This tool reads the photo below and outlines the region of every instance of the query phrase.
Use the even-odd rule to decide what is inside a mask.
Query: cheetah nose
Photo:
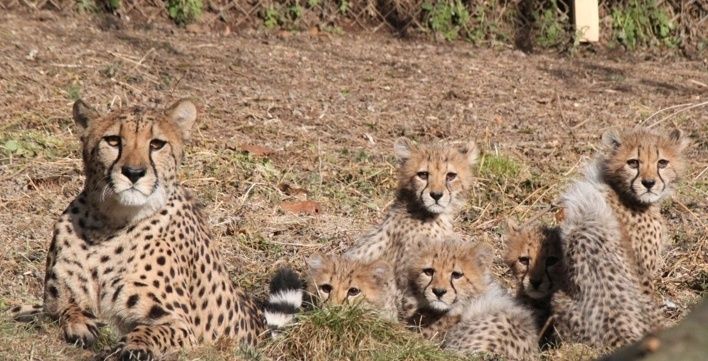
[[[432,292],[439,298],[441,298],[445,293],[446,295],[447,291],[446,289],[438,288],[433,288]]]
[[[146,168],[135,168],[127,166],[123,166],[121,169],[123,175],[125,176],[133,183],[137,182],[138,180],[146,174]]]
[[[430,192],[430,196],[436,201],[438,201],[442,198],[443,194],[442,192]]]
[[[541,285],[542,281],[543,280],[537,280],[531,279],[530,282],[532,286],[536,289]]]
[[[651,190],[651,189],[656,183],[656,181],[652,179],[643,179],[641,182],[645,187],[647,190]]]

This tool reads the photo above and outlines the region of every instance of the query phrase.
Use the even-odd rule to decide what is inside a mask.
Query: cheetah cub
[[[540,346],[545,347],[556,342],[553,328],[549,322],[549,318],[551,314],[551,299],[553,295],[563,284],[562,252],[559,228],[542,225],[535,225],[519,226],[512,220],[507,220],[507,231],[504,237],[506,242],[506,252],[504,256],[504,261],[509,268],[516,281],[516,299],[533,311],[537,328],[543,332],[540,338]]]
[[[389,265],[383,261],[366,262],[350,260],[341,256],[324,256],[316,255],[308,260],[308,292],[321,304],[332,304],[336,305],[349,304],[358,304],[378,311],[382,318],[395,321],[397,317],[395,298],[395,288],[392,271]]]
[[[526,360],[535,359],[538,353],[537,330],[531,312],[520,305],[497,284],[488,270],[490,252],[483,246],[464,243],[457,239],[449,239],[444,242],[432,244],[425,247],[410,264],[408,272],[410,286],[418,301],[418,312],[408,321],[420,327],[424,335],[441,341],[443,347],[465,353],[488,353],[514,360]]]
[[[617,230],[620,235],[620,243],[625,249],[633,270],[641,282],[643,293],[658,303],[656,288],[662,266],[662,248],[664,241],[663,221],[660,212],[660,202],[671,194],[684,167],[683,151],[689,143],[680,130],[674,130],[665,135],[645,127],[621,132],[609,131],[602,136],[605,148],[590,169],[586,179],[597,187],[611,209],[610,213],[617,223]]]
[[[382,224],[374,230],[357,241],[345,254],[348,258],[366,261],[381,259],[389,263],[393,267],[397,289],[406,289],[405,264],[407,259],[416,253],[416,249],[422,246],[421,241],[439,240],[452,231],[452,219],[463,202],[463,195],[470,187],[472,180],[471,167],[477,162],[478,150],[475,143],[471,141],[464,144],[448,143],[438,143],[427,145],[415,145],[405,138],[399,138],[394,144],[394,152],[399,162],[398,175],[398,187],[395,200],[389,210]],[[400,310],[403,318],[410,316],[411,309]]]
[[[563,340],[585,343],[604,350],[609,350],[637,340],[649,331],[649,298],[641,292],[640,283],[632,269],[631,257],[627,249],[622,247],[623,233],[621,225],[606,198],[606,189],[593,172],[594,168],[590,168],[586,179],[575,182],[560,198],[566,219],[560,224],[562,255],[565,271],[565,282],[553,297],[552,304],[556,327]]]
[[[69,205],[56,222],[46,261],[43,312],[58,320],[66,341],[87,347],[98,339],[99,319],[111,321],[123,335],[119,345],[119,360],[150,360],[159,358],[181,347],[213,342],[222,337],[231,338],[240,343],[254,345],[266,330],[263,313],[254,300],[241,289],[234,286],[208,231],[208,223],[202,215],[199,204],[180,183],[177,177],[185,146],[197,117],[197,109],[191,101],[183,99],[164,111],[136,106],[101,115],[79,99],[73,106],[73,117],[79,129],[83,150],[83,160],[86,179],[83,190]],[[274,293],[285,292],[297,293],[297,285],[289,289],[290,280],[282,279]],[[14,310],[19,321],[28,317],[23,311],[40,312],[40,308],[18,308]]]

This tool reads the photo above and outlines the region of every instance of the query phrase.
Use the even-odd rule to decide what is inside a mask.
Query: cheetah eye
[[[630,168],[635,169],[639,167],[639,161],[636,159],[631,159],[627,161],[627,164]]]
[[[551,256],[546,259],[546,266],[551,266],[557,263],[560,260],[557,257]]]
[[[361,291],[358,288],[354,287],[353,287],[348,290],[348,296],[353,297],[359,295]]]
[[[458,279],[462,277],[463,275],[463,273],[455,271],[453,271],[451,275],[453,279]]]
[[[424,268],[422,271],[424,274],[430,277],[432,277],[434,275],[435,271],[433,268]]]
[[[658,161],[658,167],[661,168],[666,168],[668,166],[669,162],[669,161],[665,159],[662,159]]]
[[[447,181],[450,182],[457,178],[457,173],[452,172],[448,172],[446,176]]]
[[[530,261],[530,258],[527,256],[522,256],[518,258],[518,261],[522,264],[528,266]]]
[[[420,179],[425,180],[427,180],[429,175],[429,173],[424,171],[420,171],[422,172],[418,172],[417,175]]]
[[[166,143],[167,142],[159,139],[153,139],[150,143],[150,148],[153,150],[158,150],[162,148],[163,148]]]
[[[324,293],[329,294],[332,290],[332,286],[329,284],[323,284],[319,286],[319,290]]]
[[[107,136],[103,138],[109,146],[114,147],[119,147],[121,144],[121,137],[119,136]]]

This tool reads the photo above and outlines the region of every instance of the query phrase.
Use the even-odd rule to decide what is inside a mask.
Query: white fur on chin
[[[147,202],[149,197],[133,187],[128,189],[114,195],[117,201],[117,202],[124,206],[137,207],[144,206]]]
[[[637,197],[643,203],[654,203],[660,200],[662,197],[661,195],[654,193],[646,192]]]
[[[430,302],[429,305],[433,310],[440,311],[445,312],[443,311],[448,311],[451,307],[450,305],[444,302],[439,300],[437,300]]]
[[[134,223],[150,216],[162,208],[167,203],[167,193],[164,187],[160,185],[147,197],[141,192],[132,188],[113,195],[112,199],[106,199],[104,202],[104,214],[110,215],[110,217],[116,224],[125,223]]]

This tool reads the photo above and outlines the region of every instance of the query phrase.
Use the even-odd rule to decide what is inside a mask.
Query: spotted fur
[[[487,353],[503,357],[510,360],[532,360],[538,355],[537,330],[531,312],[519,304],[499,286],[488,271],[489,251],[483,246],[462,242],[457,239],[449,239],[443,242],[427,246],[409,265],[409,284],[418,301],[416,314],[409,321],[422,328],[423,335],[440,340],[443,347],[463,353]]]
[[[554,294],[564,282],[565,272],[563,267],[560,231],[558,227],[549,227],[541,225],[531,225],[520,227],[513,222],[509,220],[505,236],[506,244],[506,251],[504,259],[516,281],[516,298],[524,305],[533,310],[537,329],[545,331],[540,337],[540,346],[545,347],[557,341],[554,334],[552,325],[549,320],[551,313],[551,299]]]
[[[394,145],[394,151],[399,162],[398,175],[398,188],[395,200],[381,225],[357,241],[345,254],[348,258],[366,261],[381,259],[392,265],[396,280],[397,290],[406,289],[405,263],[423,244],[440,240],[453,231],[452,220],[463,200],[462,196],[472,183],[471,166],[476,163],[478,151],[474,141],[463,144],[451,143],[438,143],[427,145],[417,145],[404,138],[399,138]],[[411,302],[403,302],[399,305],[401,317],[408,317],[413,310],[408,306]]]
[[[196,119],[196,107],[188,100],[179,101],[165,111],[140,107],[124,108],[102,116],[79,100],[74,105],[74,118],[80,130],[86,179],[83,191],[73,200],[56,222],[47,257],[43,312],[58,320],[66,341],[86,346],[96,341],[100,319],[112,322],[122,332],[120,360],[156,359],[181,347],[213,342],[222,337],[232,338],[243,344],[254,345],[266,329],[261,311],[254,301],[232,283],[213,242],[196,200],[178,183],[177,172],[191,129]]]
[[[593,172],[598,181],[606,187],[605,197],[619,226],[621,237],[621,243],[627,253],[634,271],[641,281],[644,294],[652,298],[657,309],[660,302],[656,287],[663,266],[662,253],[664,241],[663,219],[660,213],[660,202],[671,194],[684,168],[683,151],[689,143],[680,130],[674,130],[666,135],[645,127],[621,132],[609,130],[603,137],[605,148],[596,162]],[[660,326],[659,315],[654,316],[658,318],[655,326]]]
[[[639,281],[631,268],[630,255],[621,245],[622,237],[621,227],[606,199],[609,189],[600,182],[591,168],[587,178],[574,183],[562,196],[565,218],[560,226],[566,281],[553,297],[552,305],[557,329],[564,340],[585,343],[600,349],[609,350],[637,340],[649,331],[649,317],[647,313],[650,307],[647,297],[642,294]]]
[[[396,320],[397,316],[395,298],[395,287],[391,268],[385,261],[379,261],[367,262],[352,260],[339,256],[324,256],[316,255],[308,260],[309,293],[322,305],[332,304],[336,305],[351,304],[358,304],[378,311],[382,317],[391,320]]]

